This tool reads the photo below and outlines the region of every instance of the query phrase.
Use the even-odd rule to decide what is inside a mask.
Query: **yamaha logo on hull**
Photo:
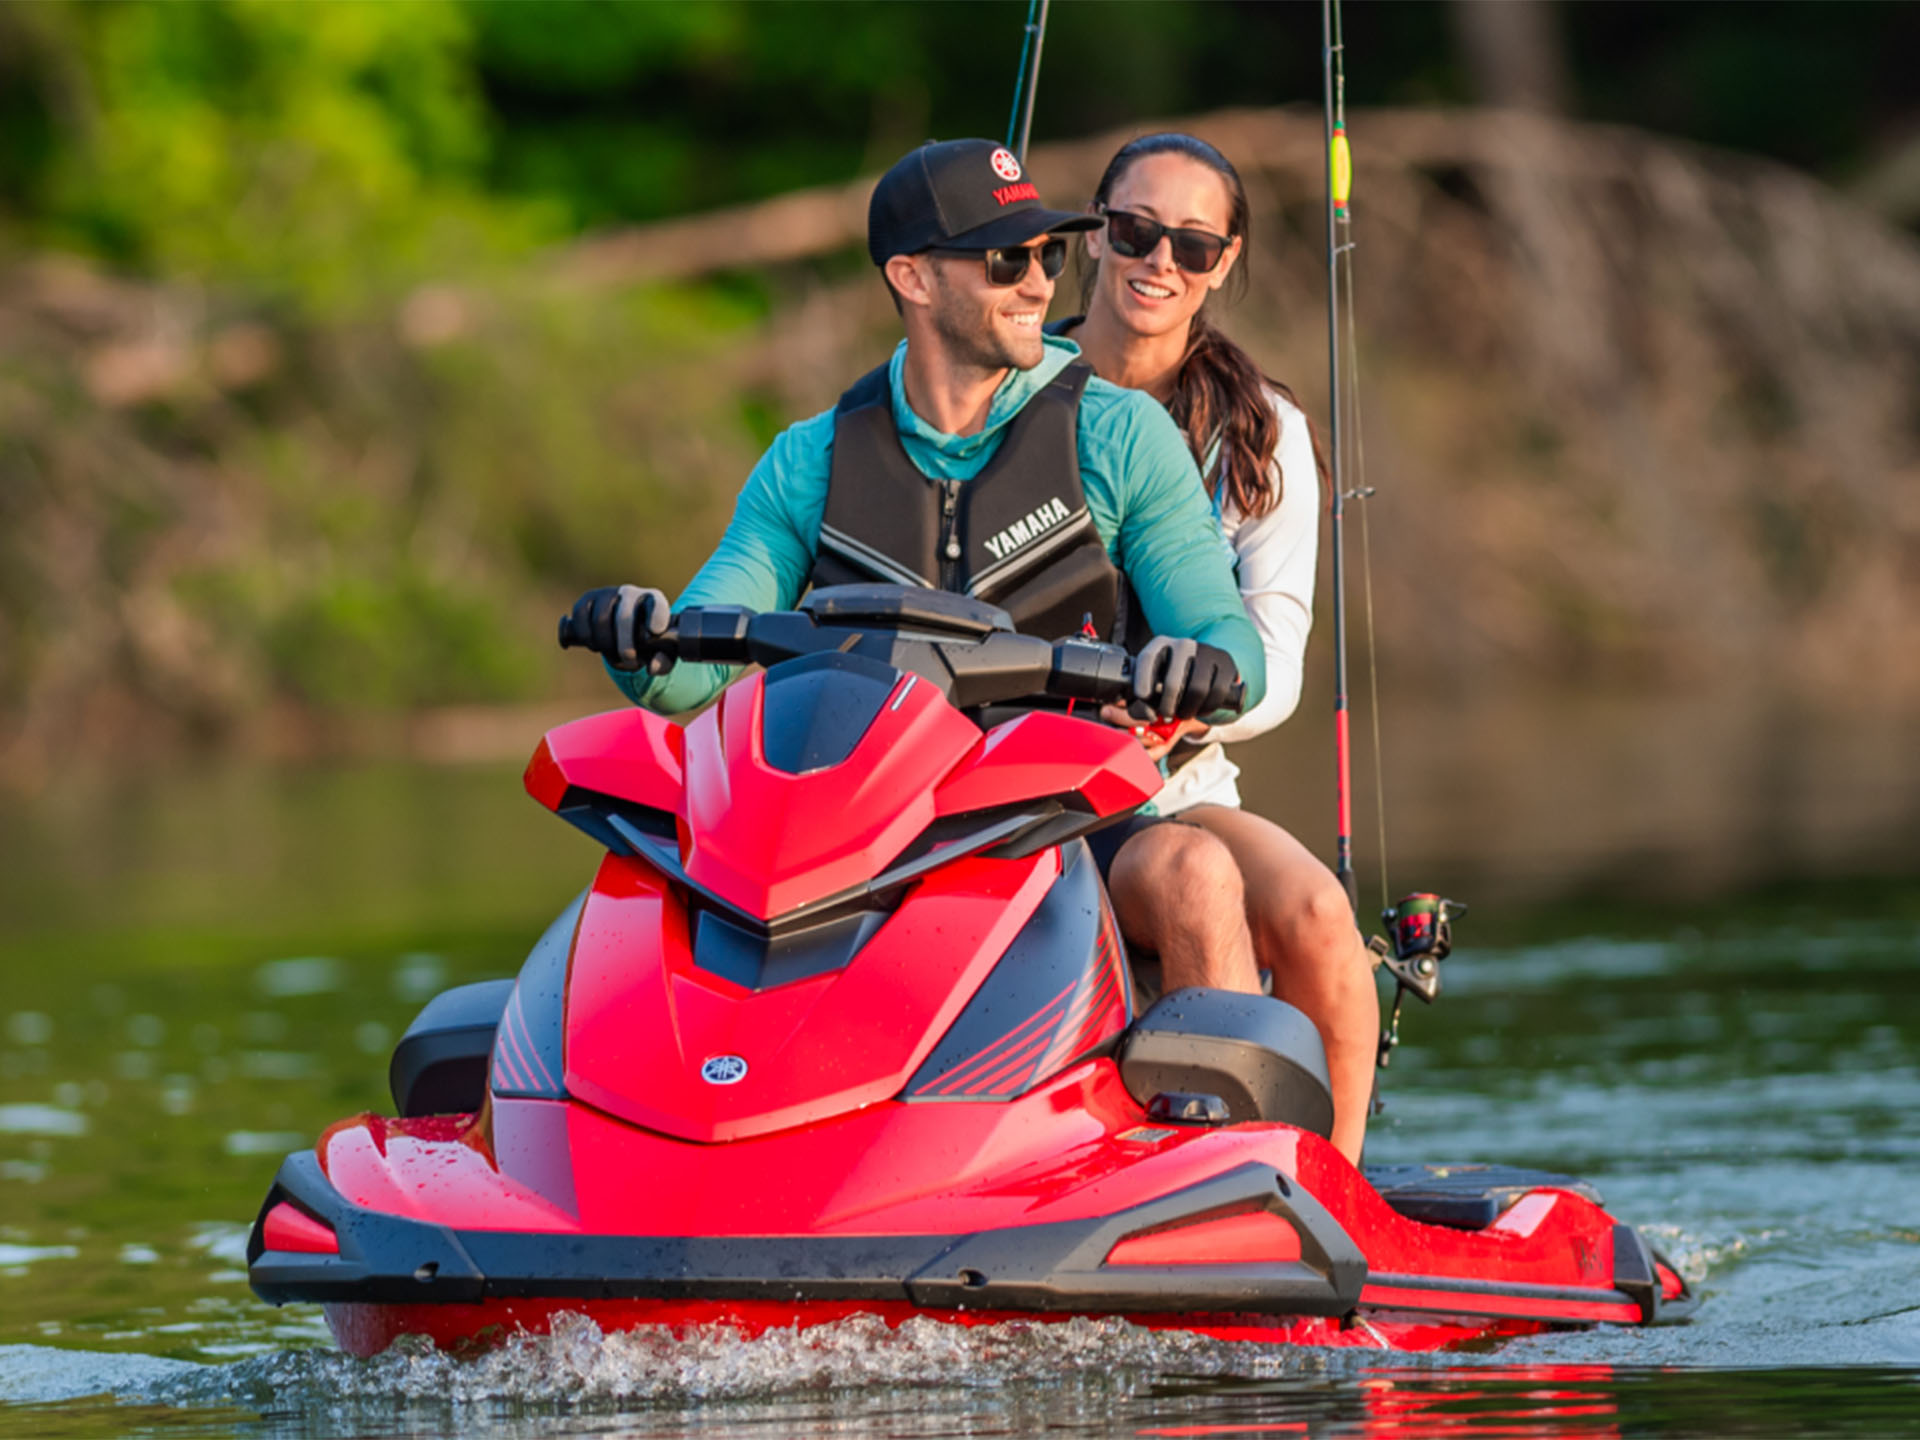
[[[731,1085],[737,1083],[745,1077],[748,1067],[745,1059],[736,1055],[719,1055],[708,1058],[702,1065],[700,1072],[702,1078],[708,1083],[716,1085]]]

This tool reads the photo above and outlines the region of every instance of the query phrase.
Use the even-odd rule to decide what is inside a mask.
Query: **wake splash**
[[[777,1328],[750,1339],[723,1325],[675,1332],[656,1327],[606,1334],[586,1316],[561,1315],[546,1335],[522,1333],[481,1354],[459,1358],[411,1336],[369,1361],[323,1350],[283,1352],[204,1369],[141,1387],[140,1400],[184,1406],[238,1405],[261,1411],[329,1412],[393,1408],[594,1411],[879,1388],[987,1390],[1012,1384],[1074,1380],[1122,1390],[1164,1375],[1261,1379],[1318,1375],[1348,1362],[1339,1353],[1221,1341],[1180,1332],[1146,1330],[1121,1320],[1078,1318],[1055,1323],[1014,1322],[965,1328],[915,1316],[894,1327],[874,1316],[856,1316],[803,1330]]]

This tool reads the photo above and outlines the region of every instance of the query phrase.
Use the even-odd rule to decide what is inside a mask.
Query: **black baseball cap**
[[[1092,230],[1105,224],[1101,216],[1047,209],[1011,149],[987,139],[966,139],[926,144],[907,155],[879,179],[870,201],[868,227],[869,253],[877,266],[895,255],[916,253],[937,247],[985,250],[1022,245],[1045,233]]]

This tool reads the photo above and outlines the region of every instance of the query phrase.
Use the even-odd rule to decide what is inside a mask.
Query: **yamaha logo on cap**
[[[745,1059],[737,1055],[716,1055],[705,1060],[701,1067],[701,1076],[707,1083],[717,1085],[731,1085],[737,1083],[745,1077],[748,1067]]]
[[[1024,246],[1040,235],[1092,230],[1105,224],[1101,216],[1047,209],[1018,157],[1006,146],[985,138],[928,143],[903,157],[877,182],[868,209],[868,248],[875,265],[884,265],[890,257],[944,247],[983,251],[1008,246]]]

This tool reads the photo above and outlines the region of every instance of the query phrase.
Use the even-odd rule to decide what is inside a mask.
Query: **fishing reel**
[[[1437,998],[1441,987],[1440,963],[1452,950],[1451,920],[1467,912],[1467,905],[1430,893],[1414,893],[1381,912],[1381,918],[1388,931],[1388,937],[1373,936],[1366,943],[1377,967],[1385,967],[1395,980],[1396,988],[1389,1024],[1381,1035],[1376,1065],[1385,1069],[1399,1040],[1399,1024],[1403,999],[1410,992],[1429,1005]]]

